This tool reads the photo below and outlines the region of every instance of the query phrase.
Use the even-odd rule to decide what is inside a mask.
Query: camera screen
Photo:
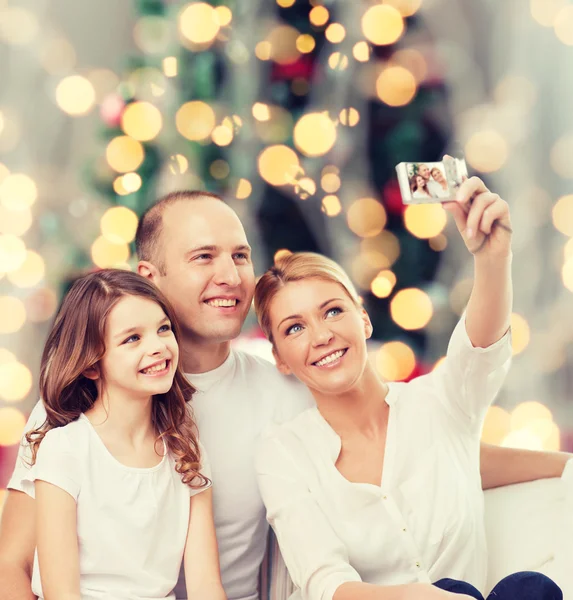
[[[436,198],[441,199],[450,198],[452,194],[446,175],[443,162],[429,162],[427,163],[408,163],[406,167],[411,196],[415,199],[425,199]]]

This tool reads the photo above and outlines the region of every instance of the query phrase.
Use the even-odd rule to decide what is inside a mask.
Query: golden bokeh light
[[[429,243],[430,248],[436,252],[440,252],[444,251],[447,247],[448,243],[447,237],[443,234],[439,234],[438,236],[430,238]]]
[[[223,5],[220,5],[215,8],[216,16],[221,27],[225,27],[231,24],[233,16],[231,9],[227,6]]]
[[[11,362],[0,364],[0,398],[8,402],[16,402],[21,400],[27,396],[31,389],[33,381],[31,372],[25,365],[19,362]]]
[[[72,116],[79,116],[87,114],[93,107],[96,99],[96,95],[93,85],[87,78],[77,75],[72,75],[61,80],[56,89],[56,101],[61,110]]]
[[[200,101],[193,101],[183,104],[176,113],[176,125],[177,129],[182,136],[192,141],[201,141],[209,138],[216,124],[216,118],[213,109],[207,103]]]
[[[392,319],[402,328],[408,330],[416,330],[424,328],[429,322],[433,314],[433,308],[431,300],[427,293],[420,289],[414,288],[408,288],[398,292],[391,301],[390,308]]]
[[[139,141],[149,141],[155,138],[161,130],[162,126],[162,116],[160,110],[155,106],[149,102],[137,101],[127,105],[122,115],[121,124],[123,130],[125,134]]]
[[[339,23],[332,23],[326,28],[325,35],[328,41],[334,44],[342,42],[346,36],[346,31],[343,25]]]
[[[183,174],[187,172],[189,165],[189,161],[184,155],[180,154],[175,154],[170,157],[169,162],[169,170],[172,174],[177,175]]]
[[[447,213],[440,204],[422,204],[418,205],[408,205],[404,213],[404,223],[406,228],[416,237],[423,239],[429,239],[438,236],[443,230],[447,223]]]
[[[509,74],[504,77],[496,86],[493,95],[496,102],[500,104],[515,104],[527,110],[531,109],[537,98],[538,92],[536,87],[531,80],[521,75]]]
[[[250,181],[241,177],[238,182],[235,194],[236,199],[247,199],[251,195],[252,191],[252,185]]]
[[[563,255],[564,261],[568,261],[569,259],[573,258],[573,238],[572,238],[568,240],[563,249]]]
[[[392,341],[382,345],[376,354],[376,365],[379,375],[384,379],[388,381],[402,381],[407,379],[413,372],[416,366],[416,358],[412,349],[405,343],[398,341]]]
[[[288,25],[280,25],[273,28],[267,36],[267,40],[270,44],[271,49],[270,58],[279,64],[284,65],[294,63],[300,56],[300,52],[297,47],[297,42],[300,35],[298,30]]]
[[[220,125],[215,127],[212,133],[212,139],[215,144],[221,147],[229,146],[233,140],[234,136],[233,129],[230,128],[224,125]]]
[[[361,21],[363,33],[367,40],[376,45],[387,45],[395,43],[402,35],[404,31],[404,21],[399,11],[395,8],[387,4],[379,4],[370,7],[363,16]]]
[[[327,216],[332,217],[339,215],[341,213],[342,207],[339,198],[335,195],[326,195],[322,200],[321,209]]]
[[[28,208],[36,202],[38,195],[38,191],[35,183],[33,179],[27,175],[19,173],[7,174],[0,185],[0,203],[6,208],[10,210],[19,210]]]
[[[110,242],[114,244],[123,244],[128,243],[134,240],[138,223],[138,218],[135,212],[128,208],[123,206],[117,206],[108,209],[102,217],[100,223],[102,235]]]
[[[210,164],[209,171],[212,177],[219,180],[225,179],[230,173],[230,167],[227,161],[221,159],[217,159]]]
[[[511,431],[504,439],[501,444],[502,447],[531,450],[539,451],[543,451],[543,442],[537,434],[527,429],[521,430]]]
[[[316,46],[316,42],[313,36],[309,34],[300,34],[296,41],[296,47],[300,53],[306,54],[312,52]]]
[[[51,319],[58,307],[58,298],[55,292],[51,289],[46,287],[42,287],[29,295],[25,301],[25,305],[27,316],[29,321],[35,323],[41,323]]]
[[[266,181],[272,185],[279,186],[288,184],[293,182],[295,176],[300,169],[300,165],[298,157],[295,151],[288,147],[283,145],[274,145],[266,148],[261,152],[258,158],[258,167],[261,177]]]
[[[392,64],[406,68],[414,77],[417,83],[419,84],[425,80],[428,72],[428,66],[425,58],[421,52],[417,50],[409,48],[396,51],[392,56],[391,59]]]
[[[11,352],[5,348],[0,348],[0,365],[2,365],[8,363],[12,363],[16,362],[16,356]]]
[[[8,273],[18,270],[25,260],[27,251],[24,242],[18,237],[12,234],[0,234],[0,273]]]
[[[334,52],[329,56],[328,61],[329,67],[333,70],[344,71],[348,66],[349,61],[346,55],[339,52]]]
[[[573,154],[573,134],[567,134],[558,139],[551,150],[550,157],[550,162],[553,169],[557,174],[564,178],[573,179],[573,161],[570,159]]]
[[[361,259],[377,271],[391,267],[399,257],[400,253],[400,246],[398,238],[391,232],[384,230],[381,234],[374,238],[367,238],[361,241]],[[369,284],[365,287],[369,288]]]
[[[163,72],[166,77],[172,78],[177,76],[178,72],[178,64],[176,56],[168,56],[163,59],[162,64]]]
[[[376,93],[381,100],[388,105],[394,107],[407,105],[413,99],[417,91],[417,84],[414,75],[407,69],[401,66],[389,66],[380,73],[376,81]]]
[[[37,18],[36,13],[26,8],[17,6],[2,6],[0,9],[2,11],[0,17],[0,36],[4,43],[20,46],[28,44],[35,39],[40,29],[40,25]]]
[[[15,445],[19,443],[26,424],[26,419],[23,413],[14,407],[4,407],[0,409],[0,446],[8,446]]]
[[[422,0],[384,0],[384,4],[389,5],[397,9],[403,17],[408,17],[414,15],[418,11],[422,4]]]
[[[360,119],[360,114],[355,108],[351,107],[349,108],[345,108],[340,111],[339,116],[340,123],[345,126],[353,127],[357,125]]]
[[[325,7],[321,5],[316,6],[310,11],[309,16],[310,23],[315,26],[318,27],[325,25],[328,21],[330,17],[329,10]]]
[[[27,250],[25,259],[21,266],[16,270],[11,272],[7,275],[9,281],[14,285],[21,288],[30,288],[35,286],[41,282],[45,275],[45,262],[41,255],[31,250]]]
[[[294,5],[296,1],[297,0],[275,0],[277,1],[277,5],[281,7],[282,8],[288,8]]]
[[[32,213],[28,207],[18,210],[10,210],[0,204],[0,234],[12,234],[16,236],[23,236],[30,228],[33,221]]]
[[[377,199],[367,197],[354,201],[348,210],[347,217],[348,227],[357,235],[364,238],[375,237],[380,233],[386,224],[387,220],[387,215],[384,207]]]
[[[215,8],[204,2],[191,2],[179,13],[178,20],[178,27],[184,41],[188,41],[192,45],[207,45],[211,44],[219,32],[220,28],[220,22],[219,17]]]
[[[282,248],[284,249],[280,249],[275,252],[273,260],[275,265],[283,259],[293,254],[292,251]]]
[[[504,165],[507,160],[509,151],[508,144],[504,137],[498,132],[494,130],[485,130],[474,133],[468,140],[465,146],[465,155],[468,162],[471,166],[480,171],[486,173],[497,171]]]
[[[360,62],[367,62],[370,57],[370,49],[366,41],[361,41],[356,43],[353,47],[353,55],[356,60]]]
[[[255,56],[261,60],[266,61],[270,60],[272,51],[272,47],[269,41],[263,40],[256,45],[255,50]]]
[[[510,423],[511,419],[510,414],[502,408],[497,406],[491,406],[487,411],[482,432],[481,442],[496,445],[500,445],[509,433],[511,431],[511,427]]]
[[[118,136],[110,141],[106,149],[106,158],[110,166],[117,172],[124,173],[136,170],[142,163],[145,155],[143,146],[140,142],[128,136]]]
[[[555,17],[554,26],[556,36],[560,41],[569,46],[573,45],[573,6],[569,5],[562,8]]]
[[[512,344],[513,355],[518,355],[526,349],[530,340],[530,328],[528,323],[524,317],[514,312],[511,316]]]
[[[268,121],[270,118],[270,109],[268,105],[260,102],[255,102],[252,108],[252,113],[254,118],[259,121]]]
[[[573,194],[566,195],[559,198],[553,207],[552,212],[552,218],[555,228],[562,233],[570,237],[573,237]]]
[[[379,298],[388,298],[392,292],[397,281],[396,275],[391,270],[382,270],[373,280],[370,288],[373,295]]]
[[[340,188],[341,182],[339,175],[335,173],[327,173],[322,176],[321,181],[321,186],[323,190],[328,194],[332,194],[337,192]]]
[[[511,413],[510,425],[512,430],[517,430],[526,428],[532,423],[536,421],[547,421],[552,422],[553,418],[552,414],[548,407],[536,401],[521,402]]]
[[[17,332],[22,328],[26,321],[26,310],[24,304],[20,299],[10,296],[0,296],[0,334],[9,334]]]
[[[303,177],[295,183],[295,193],[297,193],[301,199],[305,200],[314,195],[317,189],[315,181],[309,177]]]
[[[541,25],[545,27],[553,27],[558,13],[566,6],[567,0],[530,0],[530,8],[531,14],[534,20]]]
[[[120,244],[111,242],[103,236],[99,236],[93,243],[91,247],[91,256],[95,265],[101,268],[112,268],[121,263],[125,263],[129,258],[129,246],[125,243]]]
[[[76,53],[74,48],[70,42],[64,37],[54,34],[43,41],[38,58],[41,65],[50,75],[59,75],[72,71],[76,64]]]
[[[337,136],[336,127],[332,120],[325,113],[309,113],[302,116],[297,122],[294,128],[293,136],[295,145],[301,152],[307,156],[321,156],[325,154],[334,146]]]
[[[573,292],[573,259],[568,259],[563,265],[561,274],[564,285],[569,291]]]

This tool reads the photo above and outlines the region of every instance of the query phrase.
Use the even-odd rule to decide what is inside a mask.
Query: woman
[[[486,188],[482,181],[474,177],[459,187],[457,202],[446,203],[469,250],[474,256],[474,286],[464,319],[457,326],[450,341],[447,360],[433,372],[408,383],[384,383],[368,361],[366,342],[373,329],[346,274],[334,262],[314,254],[290,255],[266,273],[256,285],[255,306],[261,327],[272,343],[278,367],[283,373],[293,373],[310,388],[317,404],[288,424],[275,428],[263,439],[257,460],[258,477],[269,520],[277,534],[283,556],[301,598],[308,600],[434,600],[459,597],[482,599],[486,570],[486,552],[479,464],[479,440],[484,416],[505,378],[512,354],[509,332],[512,299],[509,206]],[[495,599],[561,600],[562,594],[553,582],[539,574],[524,573],[508,578],[495,587]]]
[[[434,181],[438,184],[436,187],[436,193],[438,198],[447,198],[450,193],[449,189],[448,184],[444,175],[439,167],[434,167],[431,171],[431,176]]]
[[[416,174],[410,178],[410,187],[412,194],[413,198],[430,198],[432,197],[428,189],[428,186],[426,180],[420,174]]]

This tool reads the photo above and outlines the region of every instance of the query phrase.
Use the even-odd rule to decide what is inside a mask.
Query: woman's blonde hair
[[[340,284],[349,297],[358,308],[362,306],[357,292],[347,273],[334,261],[320,254],[308,252],[292,253],[280,259],[267,272],[263,274],[257,283],[254,296],[254,306],[261,329],[267,338],[274,344],[271,330],[270,315],[270,305],[277,292],[288,283],[308,279],[318,279]]]

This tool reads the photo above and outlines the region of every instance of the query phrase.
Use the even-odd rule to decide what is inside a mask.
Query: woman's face
[[[269,308],[271,328],[274,341],[274,352],[279,370],[284,373],[293,374],[313,391],[323,394],[339,394],[351,390],[360,380],[368,360],[366,342],[372,332],[372,327],[366,311],[357,307],[340,284],[315,278],[287,283],[274,297]]]

